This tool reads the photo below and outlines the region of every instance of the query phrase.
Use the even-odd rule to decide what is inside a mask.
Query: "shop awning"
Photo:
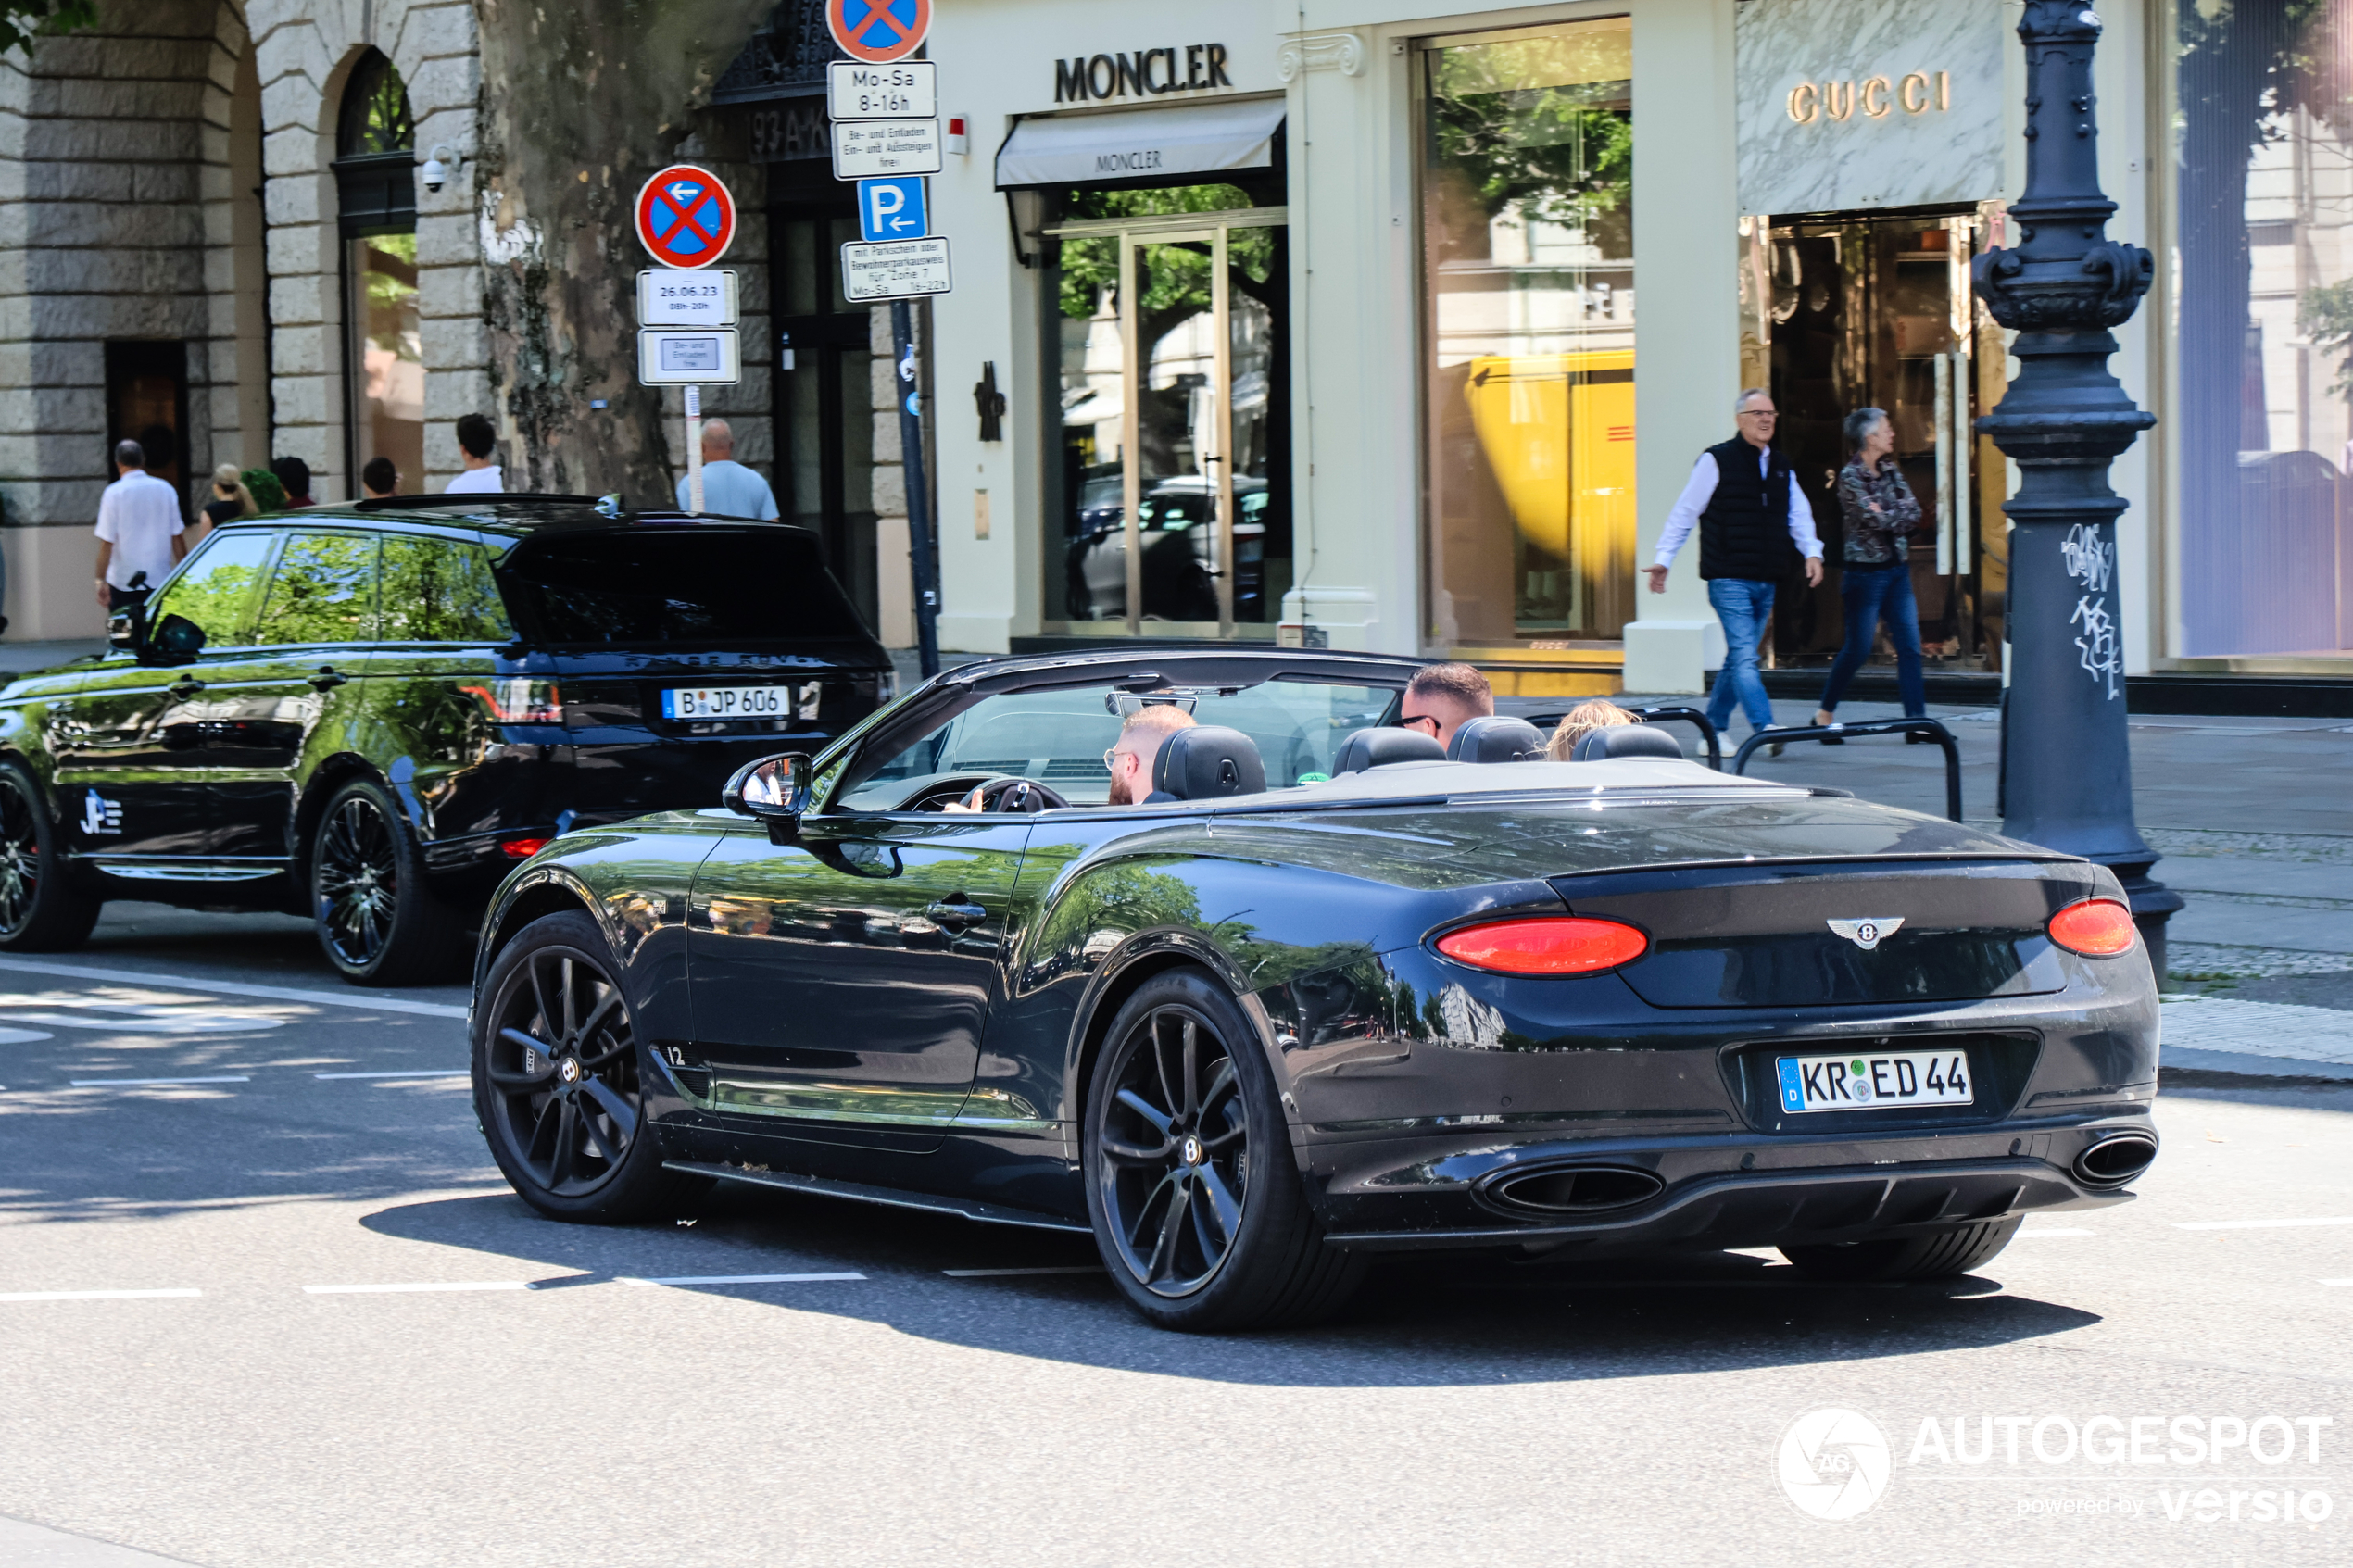
[[[996,184],[998,189],[1079,186],[1111,182],[1175,181],[1184,176],[1272,167],[1274,137],[1284,119],[1286,106],[1281,98],[1197,102],[1173,107],[1020,119],[997,156]]]

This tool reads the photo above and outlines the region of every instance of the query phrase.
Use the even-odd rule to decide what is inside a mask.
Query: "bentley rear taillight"
[[[1434,946],[1446,957],[1471,967],[1504,973],[1534,976],[1559,976],[1602,972],[1629,963],[1645,954],[1650,941],[1638,928],[1613,921],[1570,917],[1541,917],[1492,922],[1457,929],[1440,938]]]
[[[2055,944],[2075,953],[2087,956],[2117,956],[2132,950],[2137,935],[2129,908],[2114,900],[2095,898],[2070,906],[2055,914],[2047,923],[2046,932]]]

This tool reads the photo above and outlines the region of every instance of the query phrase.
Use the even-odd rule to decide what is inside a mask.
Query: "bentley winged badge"
[[[1853,942],[1866,952],[1874,949],[1881,940],[1894,934],[1904,923],[1904,917],[1888,918],[1867,918],[1851,920],[1831,919],[1826,923],[1834,934]]]

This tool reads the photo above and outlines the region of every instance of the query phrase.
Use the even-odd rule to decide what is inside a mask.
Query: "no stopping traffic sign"
[[[720,259],[734,238],[737,213],[731,195],[719,179],[693,166],[676,165],[659,171],[642,186],[633,209],[639,241],[657,262],[666,267],[690,270],[707,266]]]
[[[887,63],[903,59],[922,44],[932,19],[932,0],[826,0],[825,18],[834,40],[853,58],[872,64]]]

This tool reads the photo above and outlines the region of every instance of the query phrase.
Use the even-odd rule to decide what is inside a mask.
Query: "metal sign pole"
[[[702,421],[698,384],[685,386],[685,400],[688,477],[688,510],[691,515],[701,515],[704,510],[703,464],[700,448]]]
[[[923,435],[910,305],[903,297],[891,302],[893,353],[900,383],[900,425],[920,668],[925,679],[937,674],[940,668],[937,621],[939,606],[936,539],[933,531],[923,454]]]

